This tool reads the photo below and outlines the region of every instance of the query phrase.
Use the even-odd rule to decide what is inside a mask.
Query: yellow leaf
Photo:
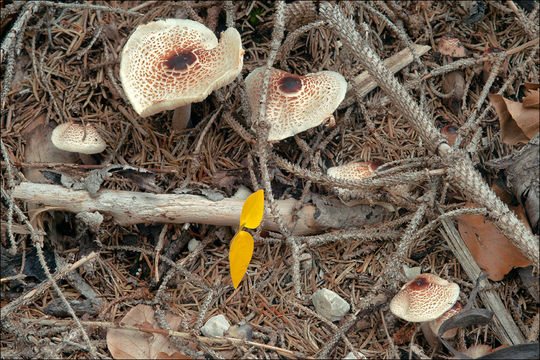
[[[230,270],[234,288],[237,288],[245,273],[251,260],[254,248],[254,240],[250,233],[243,231],[239,231],[234,237],[231,242],[229,254]]]
[[[261,222],[263,217],[264,207],[264,191],[261,189],[254,193],[249,196],[244,202],[241,214],[240,221],[240,229],[243,227],[253,229],[259,226]]]

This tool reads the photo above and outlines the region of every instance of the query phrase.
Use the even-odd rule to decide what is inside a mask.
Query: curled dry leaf
[[[503,142],[510,145],[514,145],[520,142],[527,143],[539,130],[539,118],[540,114],[539,103],[539,93],[537,89],[529,89],[525,98],[523,98],[523,102],[516,102],[505,98],[498,94],[489,94],[489,98],[496,110],[499,117],[502,138]]]
[[[177,359],[190,359],[185,355],[181,354],[168,338],[166,335],[140,331],[120,329],[109,329],[106,336],[107,346],[114,359],[156,359],[160,358]],[[139,326],[143,328],[161,329],[154,317],[154,310],[150,306],[139,304],[128,312],[120,322],[123,325]],[[167,313],[166,319],[171,329],[175,331],[179,329],[181,318]]]
[[[457,217],[458,229],[471,254],[481,269],[490,274],[488,278],[494,281],[500,281],[513,267],[522,267],[530,265],[530,261],[503,235],[499,231],[494,224],[487,220],[484,216],[468,214]],[[521,206],[509,206],[509,207],[527,226],[527,220]],[[466,207],[474,207],[474,203],[467,203]]]

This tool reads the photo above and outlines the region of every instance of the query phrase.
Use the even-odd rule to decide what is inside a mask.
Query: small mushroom
[[[432,346],[437,343],[437,339],[430,327],[428,322],[435,320],[440,317],[452,308],[458,299],[460,290],[458,285],[443,279],[434,274],[424,273],[406,283],[390,302],[390,310],[396,316],[410,322],[420,322],[422,330],[427,340]]]
[[[458,114],[461,103],[464,93],[466,85],[464,75],[462,71],[456,70],[445,75],[442,82],[442,92],[451,96],[443,99],[444,104],[449,107],[454,114]],[[445,63],[449,62],[451,58],[461,58],[467,55],[466,50],[461,42],[455,37],[451,35],[446,35],[441,38],[438,43],[438,50],[441,55],[443,55],[443,62]]]
[[[173,128],[178,130],[186,127],[190,119],[191,103],[204,100],[211,92],[232,82],[240,74],[243,64],[243,51],[240,35],[236,29],[230,28],[223,32],[219,42],[212,31],[198,22],[185,19],[168,19],[151,22],[137,27],[124,46],[120,66],[120,79],[126,95],[136,112],[144,118],[162,111],[175,109],[173,116]]]
[[[487,60],[485,60],[483,64],[482,71],[482,77],[484,81],[484,83],[488,79],[492,69],[492,62]],[[486,56],[503,52],[504,51],[500,49],[495,47],[488,47],[484,52],[483,56]],[[503,61],[498,73],[499,74],[505,74],[508,69],[508,60],[505,58]]]
[[[444,126],[441,130],[441,133],[446,136],[448,140],[448,144],[452,147],[458,134],[458,127],[452,124]]]
[[[351,180],[360,180],[373,174],[380,166],[378,163],[371,161],[365,162],[353,162],[338,166],[329,168],[327,171],[327,175],[338,179]],[[403,206],[405,201],[409,201],[411,188],[408,184],[398,184],[393,186],[383,187],[388,197],[386,198],[399,206]],[[376,202],[368,201],[368,203],[375,205],[379,205],[390,211],[395,211],[396,207],[388,202]],[[336,188],[336,192],[342,197],[347,198],[351,198],[354,194],[343,188]],[[342,201],[343,203],[349,206],[367,203],[363,200]]]
[[[491,346],[484,344],[476,344],[478,345],[473,345],[466,349],[461,352],[473,359],[475,359],[481,357],[490,353],[494,351],[493,350]]]
[[[59,149],[70,152],[76,152],[84,154],[94,154],[102,152],[106,148],[106,144],[94,126],[90,123],[83,124],[76,122],[66,122],[58,125],[53,131],[51,135],[51,140],[54,146]]]
[[[268,87],[265,120],[271,124],[267,141],[278,141],[317,126],[326,121],[334,121],[332,114],[343,100],[347,89],[347,82],[341,74],[331,71],[322,71],[301,76],[295,75],[272,67]],[[261,94],[263,89],[263,79],[265,67],[259,67],[252,71],[245,79],[246,88],[253,119],[257,119],[259,115]]]
[[[378,164],[374,162],[352,162],[347,164],[339,166],[329,168],[327,171],[328,176],[329,176],[341,179],[355,180],[359,180],[367,176],[372,175],[377,168]]]
[[[448,56],[454,58],[460,58],[466,56],[466,50],[463,45],[458,38],[452,35],[444,35],[439,41],[438,46],[438,50],[440,54],[444,56]]]
[[[376,162],[353,162],[338,166],[327,168],[327,175],[336,179],[351,180],[359,180],[371,175],[372,175],[378,166]],[[364,204],[365,202],[361,200],[359,201],[351,200],[351,193],[346,189],[337,187],[335,190],[340,197],[343,197],[342,202],[348,206],[354,206],[360,204]],[[350,200],[345,202],[344,199]]]

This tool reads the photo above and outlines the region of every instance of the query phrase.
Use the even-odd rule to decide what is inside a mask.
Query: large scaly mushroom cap
[[[402,288],[390,302],[390,309],[393,314],[409,322],[423,322],[435,320],[452,308],[458,299],[460,290],[458,285],[447,281],[433,274],[425,273],[406,283]]]
[[[319,125],[332,114],[344,98],[347,88],[347,82],[341,74],[331,71],[323,71],[302,76],[294,75],[281,70],[272,68],[270,76],[267,97],[267,103],[265,120],[271,124],[268,141],[278,141]],[[259,67],[250,73],[245,80],[252,116],[257,119],[259,115],[261,94],[263,85],[264,67]]]
[[[51,140],[54,146],[61,150],[71,152],[75,152],[87,154],[94,154],[102,152],[105,148],[106,144],[96,129],[92,124],[72,123],[69,122],[58,125],[53,131],[51,135]]]
[[[195,21],[184,19],[167,19],[152,22],[138,27],[124,46],[120,66],[120,78],[126,95],[136,112],[141,116],[146,117],[165,110],[171,110],[195,102],[202,101],[214,90],[230,83],[237,77],[243,66],[243,50],[239,33],[236,29],[230,28],[223,32],[219,43],[213,32],[203,25]]]

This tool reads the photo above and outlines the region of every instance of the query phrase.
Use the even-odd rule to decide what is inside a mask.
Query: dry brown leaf
[[[108,348],[114,359],[155,359],[159,358],[182,359],[189,359],[189,357],[179,353],[177,348],[171,343],[167,336],[160,334],[132,330],[118,329],[108,329],[106,338]],[[161,329],[154,317],[154,310],[150,306],[139,304],[128,312],[120,322],[123,325],[139,326],[148,328]],[[177,331],[182,318],[167,313],[166,319],[171,329]]]
[[[524,82],[524,87],[528,90],[535,90],[540,88],[540,83],[536,83]]]
[[[496,110],[499,118],[502,140],[505,144],[514,145],[520,142],[526,143],[539,131],[539,120],[540,112],[538,108],[525,107],[523,103],[513,101],[505,98],[498,94],[488,94],[489,98]],[[531,99],[527,101],[533,102]]]
[[[523,105],[526,108],[532,108],[539,109],[540,107],[540,95],[539,90],[529,90],[527,95],[522,99]]]
[[[28,127],[22,132],[26,145],[24,155],[24,161],[29,162],[69,163],[73,163],[79,158],[78,154],[60,150],[53,145],[50,139],[51,134],[54,127],[53,123],[46,124],[46,115],[42,114],[34,119]],[[38,169],[24,168],[23,172],[26,178],[32,182],[40,182],[44,183],[48,182]]]
[[[499,231],[496,227],[483,216],[467,214],[457,217],[458,229],[464,241],[479,267],[484,271],[490,274],[488,278],[494,281],[500,281],[513,267],[524,267],[530,265],[530,261],[503,235]],[[522,206],[508,206],[527,226],[528,224]],[[475,207],[474,203],[467,203],[466,207]]]

